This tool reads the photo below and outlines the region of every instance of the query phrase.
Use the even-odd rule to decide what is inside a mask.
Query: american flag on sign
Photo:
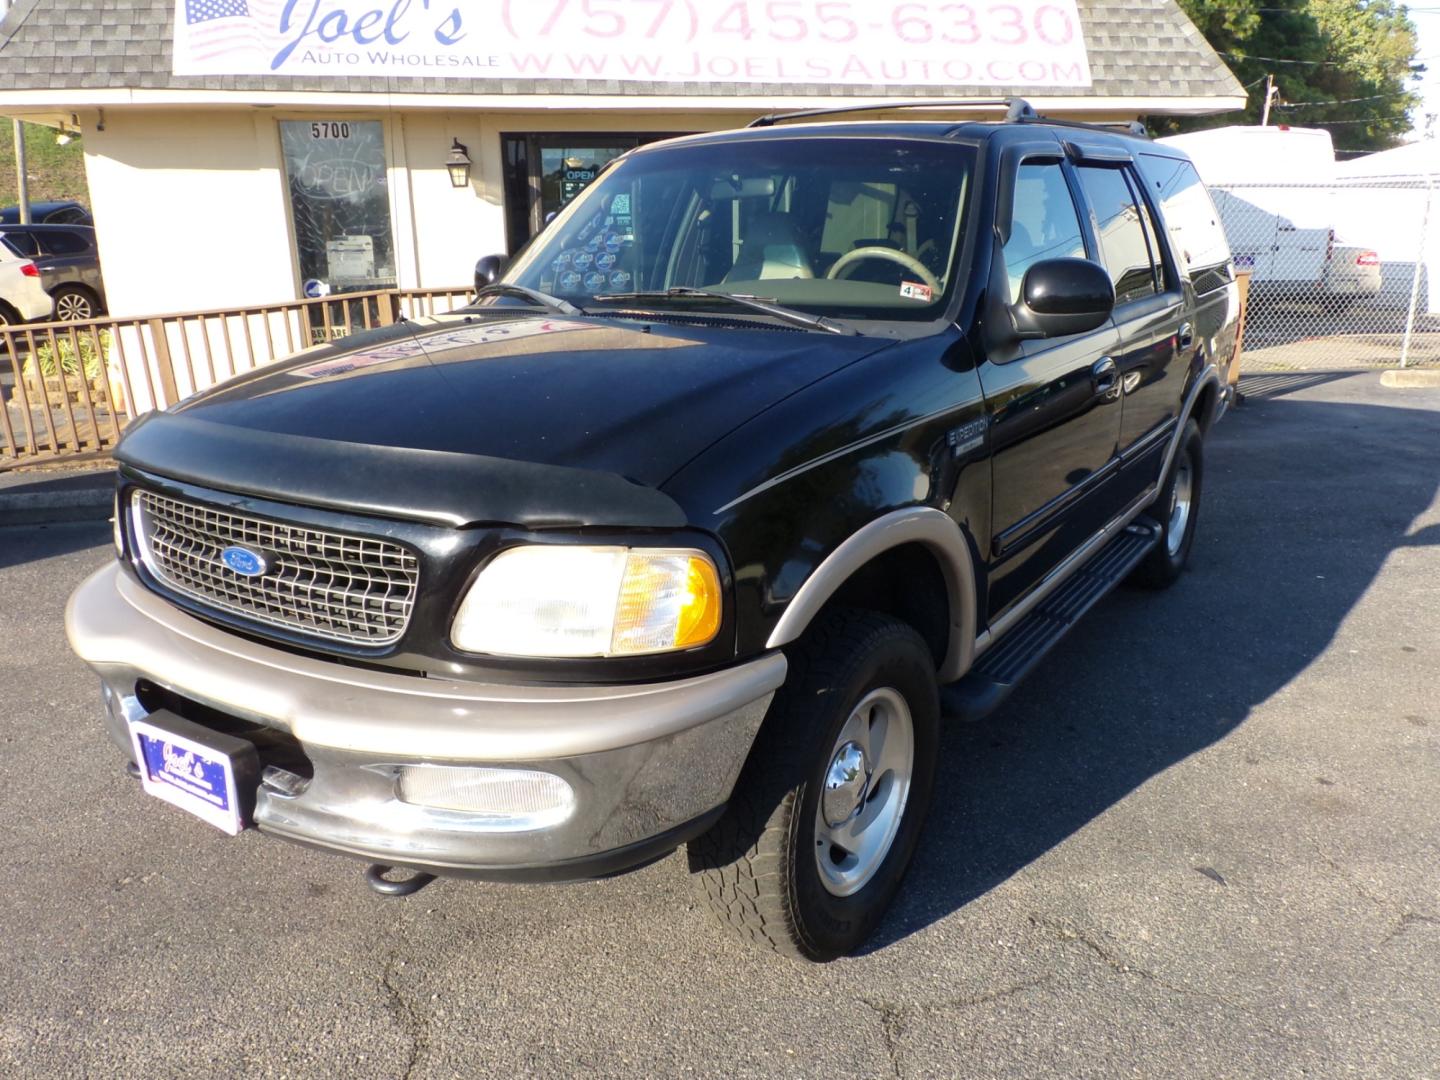
[[[191,64],[201,64],[223,58],[237,59],[242,56],[253,58],[255,62],[267,61],[274,52],[279,5],[285,0],[181,0],[183,15],[183,37],[177,34],[177,54],[183,50]]]

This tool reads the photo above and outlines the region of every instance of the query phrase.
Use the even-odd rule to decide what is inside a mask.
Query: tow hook
[[[391,866],[380,864],[372,864],[366,868],[364,875],[366,882],[372,890],[383,897],[392,898],[403,898],[413,895],[435,880],[435,875],[417,872],[408,878],[397,881],[389,879],[384,876],[393,870]]]

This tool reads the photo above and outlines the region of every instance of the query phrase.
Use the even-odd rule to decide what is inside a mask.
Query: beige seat
[[[753,219],[743,238],[737,261],[725,278],[725,282],[776,279],[812,279],[814,272],[790,215],[778,212],[759,214]]]

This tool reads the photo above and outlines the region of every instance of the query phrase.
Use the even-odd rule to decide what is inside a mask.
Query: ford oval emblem
[[[226,567],[240,576],[248,578],[256,578],[264,575],[271,568],[265,557],[259,553],[240,546],[231,546],[222,551],[220,557]]]

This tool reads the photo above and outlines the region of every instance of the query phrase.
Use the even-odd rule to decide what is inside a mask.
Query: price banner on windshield
[[[1015,0],[1001,3],[900,0],[473,0],[467,3],[411,0],[177,0],[174,61],[176,75],[416,76],[494,79],[895,86],[1089,87],[1091,76],[1075,0]]]

